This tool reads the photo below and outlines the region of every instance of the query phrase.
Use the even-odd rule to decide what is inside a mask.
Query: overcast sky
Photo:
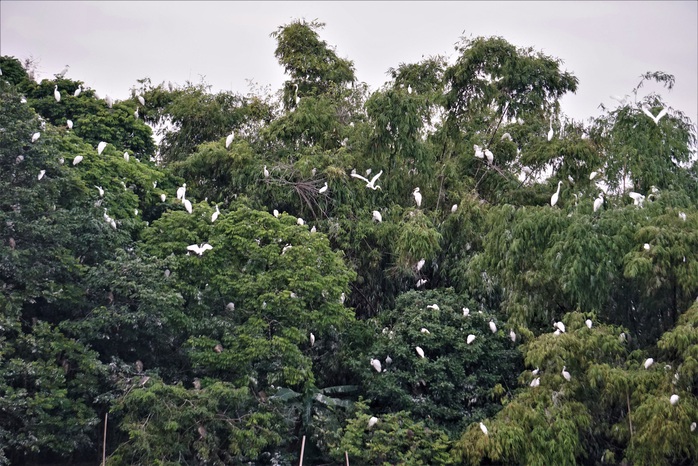
[[[248,93],[247,78],[276,92],[286,78],[273,54],[276,44],[270,33],[295,19],[318,20],[327,24],[319,36],[335,48],[339,56],[354,61],[357,78],[376,90],[386,82],[388,68],[438,54],[456,59],[454,46],[462,36],[500,36],[516,46],[530,47],[564,61],[562,68],[573,73],[579,80],[578,93],[562,98],[563,112],[578,120],[599,115],[598,104],[614,104],[608,96],[629,94],[645,71],[662,71],[676,76],[676,86],[669,92],[656,85],[640,92],[659,91],[669,105],[684,112],[696,123],[698,114],[698,1],[540,2],[171,2],[0,1],[0,54],[24,59],[31,56],[38,61],[38,78],[50,78],[69,64],[68,78],[81,80],[103,96],[107,94],[117,99],[126,98],[139,79],[149,77],[154,84],[170,81],[181,85],[188,80],[199,82],[202,76],[214,89]]]

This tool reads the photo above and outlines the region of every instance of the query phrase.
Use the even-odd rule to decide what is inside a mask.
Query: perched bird
[[[265,178],[267,178],[271,175],[270,174],[268,170],[266,164],[263,168],[263,174]]]
[[[408,90],[408,94],[411,94],[412,93],[412,89],[411,85],[408,85],[408,89],[406,90]]]
[[[352,177],[360,179],[366,182],[366,187],[374,190],[378,189],[382,189],[380,187],[375,184],[380,176],[382,175],[383,171],[381,170],[380,172],[373,177],[370,181],[362,176],[352,172],[351,175]]]
[[[304,219],[303,219],[299,217],[298,219],[297,217],[297,224],[301,226],[303,226],[305,223]]]
[[[373,368],[378,372],[380,373],[381,371],[381,362],[377,359],[371,359],[370,363]]]
[[[685,222],[687,217],[686,216],[685,212],[679,212],[679,218]]]
[[[487,436],[488,434],[488,430],[486,426],[481,422],[480,421],[479,426],[480,428],[483,433]]]
[[[436,311],[440,310],[439,306],[436,304],[430,304],[432,305],[427,305],[427,309],[429,309],[436,310]]]
[[[470,312],[469,308],[465,307],[462,308],[463,316],[466,317],[468,316]]]
[[[137,98],[139,102],[142,106],[145,106],[145,101],[144,97],[139,94],[138,96],[137,94]]]
[[[656,117],[645,107],[643,105],[642,109],[643,113],[653,120],[655,124],[659,125],[659,120],[667,114],[667,109],[663,108]]]
[[[231,132],[231,134],[227,136],[225,146],[227,148],[230,146],[233,141],[234,137],[234,132]]]
[[[392,364],[393,361],[391,357],[388,355],[386,358],[385,363],[386,361],[386,365],[388,365]]]
[[[310,336],[310,341],[311,347],[314,346],[315,341],[315,337],[313,333],[311,331]]]
[[[78,164],[83,160],[83,156],[81,155],[79,155],[74,158],[72,163],[74,166]]]
[[[469,334],[467,337],[466,342],[468,345],[472,343],[476,338],[476,336],[472,334]]]
[[[540,384],[540,379],[541,378],[537,377],[535,379],[534,378],[530,384],[530,387],[538,387]]]
[[[557,190],[551,197],[551,198],[550,202],[551,206],[555,206],[558,201],[560,192],[561,185],[562,181],[559,181],[558,183]]]
[[[113,107],[113,99],[108,95],[106,95],[105,100],[107,104],[110,109]]]
[[[54,89],[54,97],[56,101],[56,102],[60,102],[61,98],[61,95],[57,88],[57,84]]]
[[[481,147],[480,146],[475,144],[473,147],[474,147],[474,156],[477,158],[483,159],[484,158],[484,154]]]
[[[138,106],[134,112],[134,116],[136,120],[137,119],[139,118],[139,108]]]
[[[532,375],[537,376],[539,372],[539,368],[536,368],[536,369],[532,371]]]
[[[649,358],[647,359],[646,359],[643,365],[645,369],[649,369],[649,367],[651,367],[654,362],[653,358]]]
[[[585,322],[586,326],[590,329],[592,328],[592,321],[589,319],[588,318]]]
[[[423,349],[420,347],[418,346],[414,348],[417,353],[421,358],[425,358],[425,355]]]
[[[429,330],[425,328],[421,328],[420,331],[421,333],[426,334],[430,334]]]
[[[567,371],[566,370],[566,366],[563,366],[563,369],[561,373],[565,380],[569,381],[571,380],[571,376],[569,372]]]
[[[82,90],[82,85],[80,84],[76,90],[74,92],[74,97],[78,97],[81,94]]]
[[[550,123],[550,128],[547,134],[547,140],[550,141],[551,141],[554,135],[554,132],[552,126],[552,120]]]
[[[427,283],[427,279],[419,279],[416,283],[416,287],[418,288],[426,284]]]
[[[670,397],[670,401],[671,405],[675,405],[677,404],[679,400],[679,396],[675,394],[674,394]]]
[[[596,171],[592,171],[589,176],[589,180],[593,180],[598,174],[598,172]]]
[[[602,206],[604,202],[604,198],[603,193],[600,193],[598,198],[596,198],[593,204],[593,211],[595,212]]]
[[[493,154],[489,149],[485,149],[484,154],[487,159],[487,160],[491,165],[493,162],[493,158],[494,160]]]
[[[165,195],[164,193],[160,195],[161,201],[164,202],[166,201],[166,193]]]
[[[369,419],[368,424],[368,429],[370,429],[377,424],[379,420],[377,417],[373,416]]]
[[[375,210],[373,211],[372,212],[372,219],[375,221],[380,222],[378,223],[382,222],[382,216],[380,212]]]
[[[104,189],[100,186],[96,186],[95,184],[95,188],[98,190],[100,197],[103,197],[104,193]]]
[[[514,331],[512,330],[511,329],[509,335],[512,342],[515,342],[516,340],[516,335]]]
[[[66,123],[67,123],[67,125],[68,129],[72,129],[73,127],[73,121],[69,119],[68,119]]]
[[[505,133],[504,133],[500,139],[501,140],[507,140],[512,141],[512,139],[511,135],[507,132]]]
[[[36,142],[40,137],[40,132],[37,132],[32,135],[32,143]]]
[[[555,322],[553,325],[554,327],[558,329],[562,332],[564,333],[566,330],[566,328],[563,322],[559,321],[561,322]]]
[[[454,204],[451,209],[451,212],[454,213],[457,211],[458,205],[459,204]]]
[[[99,156],[103,152],[107,145],[107,143],[103,141],[101,141],[98,145],[97,149]]]
[[[646,250],[649,251],[651,247],[649,243],[644,243],[643,247],[645,251]]]
[[[412,194],[417,205],[417,207],[420,207],[421,205],[422,200],[422,196],[420,192],[419,193],[420,189],[419,187],[415,188]]]
[[[635,192],[629,192],[628,195],[633,199],[634,203],[634,205],[641,207],[642,207],[645,199],[645,196]]]
[[[327,182],[325,182],[323,187],[321,187],[318,191],[318,193],[322,194],[328,190],[328,186]]]
[[[130,157],[127,151],[125,151],[123,155],[124,160],[129,163]]]
[[[690,430],[691,432],[695,431],[698,426],[698,424],[696,422],[692,422],[690,426]]]
[[[207,243],[204,243],[200,245],[195,244],[187,246],[187,250],[192,251],[201,256],[205,251],[213,249],[211,245]]]
[[[41,170],[38,175],[38,180],[41,180],[45,174],[46,170]]]
[[[216,221],[216,220],[220,214],[219,208],[217,204],[216,206],[216,210],[212,215],[211,219],[212,223]]]
[[[276,209],[274,209],[273,212],[274,217],[278,218],[279,216],[280,215],[278,210]]]
[[[185,197],[186,189],[186,183],[183,183],[183,185],[177,189],[176,193],[177,199],[182,199],[182,201]]]
[[[182,201],[184,205],[185,208],[189,214],[192,214],[193,209],[192,206],[191,202],[187,199],[183,199]]]
[[[419,260],[416,265],[416,270],[419,271],[422,269],[425,264],[425,259],[423,258]]]
[[[497,329],[496,325],[492,319],[489,323],[489,327],[492,333],[496,333]]]

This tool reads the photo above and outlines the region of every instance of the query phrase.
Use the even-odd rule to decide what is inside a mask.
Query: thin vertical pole
[[[304,435],[302,439],[302,444],[300,458],[299,466],[302,466],[303,464],[304,449],[305,445],[306,436]]]
[[[103,440],[102,462],[102,466],[106,466],[106,443],[107,431],[108,415],[108,411],[105,415],[104,427]]]
[[[349,460],[347,451],[345,451],[345,456],[346,466],[349,466]]]

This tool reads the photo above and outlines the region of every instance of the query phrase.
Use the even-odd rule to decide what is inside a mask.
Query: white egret
[[[571,376],[569,372],[567,371],[566,370],[566,366],[563,366],[563,369],[561,373],[565,380],[569,381],[571,380]]]
[[[166,201],[166,193],[165,195],[164,193],[160,195],[161,201],[164,202]]]
[[[588,318],[585,322],[586,326],[590,329],[592,328],[592,321],[589,319]]]
[[[316,230],[316,226],[313,226],[310,231],[310,233],[316,233],[317,229]]]
[[[105,100],[107,104],[110,109],[113,107],[113,99],[108,95],[106,95]]]
[[[687,217],[686,216],[685,212],[679,212],[679,218],[685,222]]]
[[[575,184],[574,178],[570,175],[568,175],[568,180],[571,184]]]
[[[82,90],[82,85],[80,84],[76,90],[74,92],[74,97],[78,97],[81,94]]]
[[[422,348],[418,346],[414,348],[417,353],[421,358],[425,358],[425,354]]]
[[[532,375],[537,376],[539,372],[539,368],[537,367],[536,369],[532,371]]]
[[[263,168],[263,174],[265,178],[267,178],[271,175],[270,174],[268,170],[266,164]]]
[[[440,310],[439,306],[436,304],[430,304],[432,305],[427,305],[427,309],[430,309],[438,311]]]
[[[454,213],[456,212],[458,208],[458,204],[454,204],[451,209],[451,212]]]
[[[531,383],[530,382],[530,387],[538,387],[540,384],[540,377],[535,377],[537,378],[533,379]]]
[[[41,170],[38,175],[38,180],[41,180],[45,174],[46,170]]]
[[[328,190],[328,186],[327,182],[325,182],[323,187],[321,187],[318,191],[318,193],[322,194]]]
[[[421,333],[426,334],[430,334],[429,330],[425,328],[421,328],[420,331]]]
[[[72,163],[74,166],[78,164],[83,160],[83,156],[81,155],[79,155],[74,158]]]
[[[369,419],[368,424],[368,429],[370,429],[377,424],[379,420],[377,417],[373,416]]]
[[[487,159],[487,161],[490,163],[488,164],[492,164],[494,159],[493,154],[489,149],[485,149],[484,154]]]
[[[496,333],[497,329],[496,325],[493,320],[490,320],[489,325],[489,327],[492,333]]]
[[[125,151],[123,155],[124,160],[129,163],[130,157],[127,151]]]
[[[596,198],[593,204],[593,211],[595,212],[603,205],[604,201],[604,197],[603,193],[600,193],[598,198]]]
[[[472,343],[476,338],[476,336],[472,334],[469,334],[467,337],[466,342],[468,345]]]
[[[177,199],[183,199],[185,198],[186,188],[186,183],[183,183],[183,185],[177,189],[176,193]]]
[[[72,129],[73,127],[73,121],[69,119],[68,119],[66,123],[67,123],[67,125],[68,129]]]
[[[674,394],[670,397],[670,401],[671,405],[675,405],[677,404],[679,400],[679,396],[675,394]]]
[[[516,340],[516,333],[512,330],[510,330],[509,335],[512,342],[515,342]]]
[[[691,432],[695,431],[698,426],[698,424],[696,422],[692,422],[690,426],[690,430]]]
[[[481,147],[480,146],[475,144],[473,147],[475,152],[474,155],[477,158],[482,159],[484,158],[484,154]]]
[[[564,333],[566,330],[566,328],[563,322],[560,321],[553,324],[554,327],[559,329],[560,331]]]
[[[643,203],[645,199],[645,196],[639,193],[633,192],[629,192],[628,195],[633,199],[634,203],[634,205],[641,207],[642,207]]]
[[[138,106],[134,112],[134,116],[136,120],[137,119],[139,118],[139,108]]]
[[[645,251],[646,250],[649,251],[651,247],[649,243],[644,243],[643,247]]]
[[[375,221],[380,222],[378,223],[382,222],[382,216],[380,212],[375,210],[373,211],[372,212],[372,219]]]
[[[310,336],[310,341],[311,347],[314,346],[315,341],[315,337],[313,333],[311,331]]]
[[[649,367],[651,367],[654,362],[653,358],[649,358],[647,359],[646,359],[643,365],[645,369],[649,369]]]
[[[487,436],[488,434],[488,430],[486,426],[481,422],[480,421],[479,426],[480,428],[483,433]]]
[[[408,90],[407,88],[408,94],[410,94],[412,93],[412,89],[411,85],[408,85]]]
[[[550,141],[551,141],[554,135],[554,131],[552,127],[552,119],[550,123],[550,128],[547,134],[547,140]]]
[[[552,333],[556,336],[559,336],[561,333],[562,332],[558,329],[557,329]]]
[[[40,137],[40,132],[37,132],[32,135],[32,143],[36,142]]]
[[[185,208],[189,214],[193,214],[192,213],[193,208],[191,202],[187,199],[183,199],[182,201],[184,205]]]
[[[98,144],[97,151],[98,151],[98,155],[101,155],[107,145],[107,143],[103,141],[102,141]]]
[[[104,189],[100,186],[95,186],[97,185],[93,186],[98,190],[100,198],[101,197],[103,197],[104,193]]]
[[[57,84],[54,89],[54,97],[57,102],[60,102],[61,98],[61,95],[57,88]]]
[[[643,113],[653,120],[655,124],[659,125],[659,120],[667,114],[667,109],[663,108],[656,117],[645,107],[643,105],[642,109]]]
[[[425,264],[425,259],[423,258],[421,259],[420,259],[416,265],[416,270],[419,271],[422,269]]]
[[[297,217],[297,224],[301,226],[303,226],[305,223],[304,219],[303,219],[299,217],[298,219]]]
[[[142,106],[145,106],[145,101],[144,97],[139,94],[137,97],[138,100]]]
[[[388,365],[392,364],[393,361],[391,357],[388,355],[386,358],[385,363],[386,361],[386,365]]]
[[[273,212],[274,217],[278,218],[279,216],[280,215],[278,210],[276,209],[274,209]]]
[[[377,359],[371,359],[370,363],[373,368],[378,372],[380,373],[381,371],[381,362]]]
[[[589,180],[593,180],[598,174],[598,172],[596,171],[592,171],[589,176]]]
[[[227,136],[225,145],[226,149],[230,146],[233,141],[234,137],[234,132],[231,132],[230,135]]]
[[[511,135],[507,132],[505,133],[504,133],[500,139],[502,141],[506,139],[507,140],[512,141],[512,139]]]
[[[220,214],[220,211],[218,205],[216,205],[216,210],[217,211],[213,212],[211,219],[212,223],[216,221],[216,220]]]
[[[370,181],[362,176],[355,173],[351,173],[352,177],[360,179],[366,182],[366,187],[374,190],[378,189],[382,189],[380,187],[375,184],[380,176],[382,175],[383,171],[381,170],[380,172],[373,177]]]
[[[427,283],[427,279],[421,279],[416,282],[416,287],[418,288],[426,284]]]
[[[187,246],[187,250],[192,251],[201,256],[205,251],[213,249],[211,245],[207,243],[204,243],[200,245],[195,244]]]
[[[421,205],[422,200],[422,196],[420,192],[419,193],[420,189],[419,187],[415,188],[412,194],[417,205],[417,207],[420,207]]]
[[[560,190],[562,181],[559,181],[558,183],[557,190],[551,197],[551,198],[550,202],[551,206],[555,206],[559,198]]]
[[[463,316],[466,317],[468,316],[470,312],[469,308],[465,307],[462,308]]]

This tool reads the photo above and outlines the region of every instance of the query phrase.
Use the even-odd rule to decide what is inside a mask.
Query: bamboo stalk
[[[108,411],[105,415],[104,427],[103,440],[102,462],[102,466],[106,466],[106,443],[107,431],[108,415]]]
[[[631,447],[633,443],[633,431],[631,417],[631,412],[629,396],[629,390],[626,389],[626,397],[628,412],[628,419],[629,425],[630,435]]]
[[[306,436],[304,435],[302,439],[302,443],[301,450],[299,466],[302,466],[303,464],[304,449],[305,445]]]

